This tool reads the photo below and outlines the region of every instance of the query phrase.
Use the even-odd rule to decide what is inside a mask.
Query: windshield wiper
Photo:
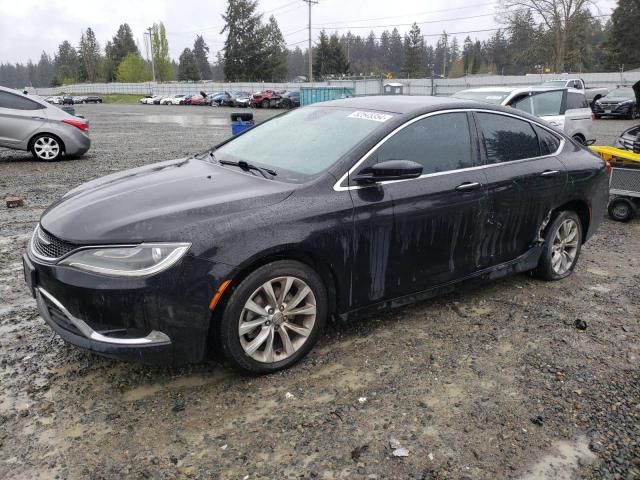
[[[263,177],[268,178],[267,174],[273,176],[277,176],[277,172],[271,169],[257,166],[249,163],[245,161],[241,161],[219,160],[218,162],[223,165],[237,166],[244,170],[253,170],[257,171],[263,175]],[[212,157],[214,152],[211,152]]]

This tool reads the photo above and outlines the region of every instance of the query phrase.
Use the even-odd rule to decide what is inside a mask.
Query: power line
[[[497,2],[492,2],[482,5],[474,4],[451,8],[414,13],[399,15],[373,18],[357,20],[349,20],[334,22],[328,22],[327,26],[331,25],[346,24],[344,23],[384,20],[394,18],[402,18],[414,16],[445,12],[465,9],[472,8],[477,8],[493,6],[497,5]]]
[[[419,25],[447,22],[463,20],[472,19],[491,16],[495,16],[494,12],[487,14],[483,14],[464,17],[460,17],[447,19],[435,20],[429,20],[421,22],[416,22],[396,24],[378,25],[356,26],[347,26],[335,28],[329,27],[330,30],[358,29],[364,29],[383,28],[405,26],[411,26],[415,23]],[[316,27],[312,27],[316,30],[321,30],[327,28],[324,26],[320,26]]]

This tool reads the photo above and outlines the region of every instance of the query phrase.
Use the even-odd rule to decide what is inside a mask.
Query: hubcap
[[[238,332],[241,345],[246,354],[258,362],[267,363],[274,363],[290,357],[306,343],[315,323],[316,315],[316,299],[310,287],[302,280],[296,277],[278,277],[268,281],[255,290],[246,303],[241,313]]]
[[[60,148],[58,142],[54,139],[50,137],[39,137],[34,144],[34,149],[38,157],[46,160],[50,160],[54,158],[59,154]]]
[[[565,219],[558,229],[553,240],[552,249],[551,264],[554,271],[557,275],[562,275],[571,269],[575,261],[578,250],[579,242],[578,234],[579,230],[577,223],[572,219]]]
[[[613,212],[615,217],[618,218],[625,218],[628,214],[629,208],[627,205],[623,204],[619,204],[614,207]]]

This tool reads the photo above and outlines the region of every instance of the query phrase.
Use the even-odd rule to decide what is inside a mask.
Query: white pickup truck
[[[542,86],[548,87],[565,88],[573,88],[582,91],[590,105],[591,105],[597,100],[606,95],[610,91],[604,87],[586,87],[584,81],[579,78],[568,78],[566,79],[556,79],[542,83]]]

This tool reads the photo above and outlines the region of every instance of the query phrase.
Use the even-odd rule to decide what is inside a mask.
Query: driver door
[[[349,177],[350,192],[354,203],[354,251],[356,259],[352,282],[352,299],[360,304],[356,307],[421,291],[457,280],[469,275],[481,268],[479,246],[488,210],[485,173],[478,163],[478,143],[469,126],[469,118],[466,112],[435,113],[410,122],[381,145]],[[417,179],[382,182],[368,186],[358,185],[354,179],[362,169],[387,160],[410,160],[423,165],[423,174]]]

